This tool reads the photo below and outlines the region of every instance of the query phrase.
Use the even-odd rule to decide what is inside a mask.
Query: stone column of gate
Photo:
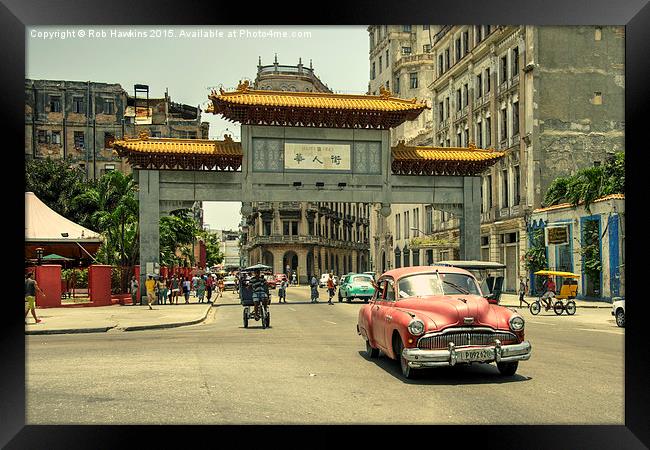
[[[480,204],[481,200],[480,193],[480,177],[463,177],[463,198],[462,213],[459,220],[460,224],[460,260],[480,260]]]
[[[140,292],[141,300],[146,294],[145,282],[148,275],[152,272],[151,267],[159,262],[159,221],[160,213],[159,170],[139,170],[138,178],[139,184],[139,211],[140,269]]]

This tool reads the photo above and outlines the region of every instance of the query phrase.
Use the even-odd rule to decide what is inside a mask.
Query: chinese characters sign
[[[284,143],[284,153],[285,169],[302,170],[330,170],[351,171],[351,146],[348,144],[330,144]]]

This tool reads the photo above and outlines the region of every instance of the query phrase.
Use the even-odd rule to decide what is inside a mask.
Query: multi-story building
[[[112,84],[91,82],[25,79],[26,104],[25,109],[25,158],[42,158],[65,159],[85,170],[87,178],[94,179],[111,170],[118,170],[129,174],[131,170],[127,163],[113,153],[110,144],[114,139],[146,132],[153,137],[208,138],[209,122],[201,122],[201,108],[172,102],[167,93],[161,98],[149,98],[148,85],[134,85],[134,95],[130,95],[118,84]]]
[[[246,224],[243,228],[242,250],[246,252],[248,264],[262,263],[272,267],[275,273],[297,272],[299,283],[306,283],[311,276],[329,272],[339,275],[354,271],[369,270],[369,228],[370,206],[362,203],[340,203],[334,202],[253,202],[253,213],[245,217]],[[301,62],[296,66],[279,65],[276,58],[273,65],[263,66],[259,63],[254,88],[285,91],[320,92],[332,92],[315,74],[311,62],[309,68],[304,67]]]
[[[240,245],[239,241],[240,233],[238,230],[217,230],[213,232],[218,236],[220,243],[220,247],[221,253],[224,257],[222,264],[225,269],[240,267]]]
[[[448,26],[437,29],[431,51],[434,59],[434,79],[429,85],[433,117],[430,133],[434,147],[466,147],[493,148],[506,151],[506,157],[482,175],[482,193],[481,258],[506,263],[505,290],[516,290],[518,277],[525,274],[522,258],[528,247],[527,221],[533,210],[540,207],[545,192],[553,179],[602,162],[613,152],[624,150],[624,28],[614,26],[541,26]],[[386,220],[387,232],[394,235],[390,266],[400,255],[404,264],[411,261],[407,259],[409,228],[414,227],[438,240],[442,244],[428,250],[423,264],[455,257],[455,242],[458,231],[458,219],[447,212],[433,211],[428,205],[409,205],[408,211],[395,210]],[[379,236],[380,242],[389,241],[383,236]]]

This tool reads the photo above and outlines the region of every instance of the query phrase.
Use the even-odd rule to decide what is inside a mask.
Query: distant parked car
[[[234,276],[228,276],[224,277],[224,291],[231,289],[232,291],[236,290],[236,277]]]
[[[327,287],[327,281],[329,277],[329,273],[326,273],[322,274],[320,279],[319,282],[319,287],[322,288]],[[338,278],[335,274],[332,278],[333,278],[334,284],[335,286],[338,285]]]
[[[371,271],[365,271],[367,272],[363,272],[363,274],[370,275],[372,277],[373,281],[376,280],[376,273]]]
[[[616,318],[616,324],[620,327],[625,327],[625,299],[623,298],[614,301],[612,305],[612,309],[611,314]]]
[[[367,303],[372,296],[374,295],[375,289],[372,283],[374,282],[373,276],[365,273],[361,274],[356,273],[352,273],[343,277],[339,288],[338,299],[340,303],[344,300],[350,303],[352,299],[357,298],[362,300]]]
[[[269,274],[270,275],[265,275],[266,282],[270,290],[271,289],[276,289],[277,282],[275,277],[273,275]]]
[[[278,284],[282,281],[287,281],[288,283],[288,279],[286,275],[287,274],[278,273],[275,275],[276,284]]]
[[[371,302],[361,307],[358,316],[357,331],[365,341],[367,357],[376,358],[381,350],[386,356],[399,362],[404,378],[411,378],[422,368],[474,363],[495,363],[500,373],[505,376],[513,376],[516,372],[519,361],[529,360],[531,353],[531,344],[524,339],[524,318],[514,310],[497,305],[494,299],[485,298],[475,277],[467,270],[446,266],[418,266],[391,270],[381,275],[377,282],[378,289]]]

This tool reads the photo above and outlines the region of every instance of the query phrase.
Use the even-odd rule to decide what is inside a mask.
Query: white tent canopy
[[[63,242],[67,241],[74,242],[101,242],[101,238],[100,234],[75,223],[69,220],[52,210],[45,204],[32,192],[25,192],[25,241],[52,241]]]

